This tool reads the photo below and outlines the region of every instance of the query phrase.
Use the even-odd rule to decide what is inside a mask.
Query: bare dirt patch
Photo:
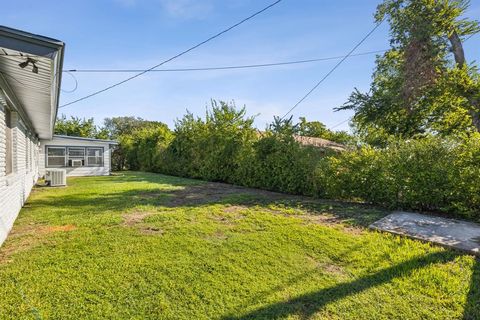
[[[227,213],[232,214],[236,214],[240,212],[241,211],[248,209],[248,207],[247,206],[235,205],[231,205],[233,206],[228,206],[223,209],[224,212]]]
[[[160,228],[156,227],[151,227],[151,226],[149,227],[141,228],[140,231],[142,234],[151,235],[161,235],[165,232]]]
[[[228,206],[222,209],[224,215],[220,214],[220,215],[215,214],[208,217],[219,223],[226,226],[234,226],[237,224],[237,220],[243,219],[246,216],[241,213],[244,209],[245,210],[249,208],[247,206],[233,205],[232,206]]]
[[[342,267],[332,263],[324,263],[319,265],[319,268],[330,274],[338,276],[346,276],[347,274],[344,269]]]
[[[56,226],[46,225],[30,224],[25,226],[14,228],[9,235],[9,238],[15,239],[16,238],[32,235],[35,236],[48,234],[58,232],[66,232],[71,231],[76,229],[76,226],[72,225],[68,225]]]
[[[333,275],[337,277],[344,277],[348,275],[348,274],[344,269],[344,268],[336,264],[329,262],[321,262],[317,261],[314,257],[308,256],[307,258],[317,269],[321,270],[326,273]]]
[[[205,240],[214,241],[223,241],[228,239],[229,238],[223,231],[219,230],[215,231],[215,232],[204,237]]]
[[[290,196],[288,196],[277,193],[266,191],[253,189],[221,183],[211,182],[203,184],[188,186],[183,189],[177,190],[170,192],[171,198],[168,205],[175,206],[196,205],[201,204],[205,204],[225,201],[229,197],[235,195],[252,196],[253,199],[267,199],[270,201],[284,199]]]
[[[9,235],[9,239],[0,250],[0,262],[7,262],[11,261],[10,258],[15,253],[28,250],[40,244],[48,242],[47,236],[54,233],[65,232],[69,232],[75,230],[77,226],[71,225],[54,226],[50,225],[29,224],[24,226],[15,227]]]
[[[123,217],[124,221],[123,222],[124,225],[129,226],[133,226],[139,223],[143,222],[144,219],[149,216],[153,215],[155,213],[149,212],[134,212],[132,213],[124,214]]]
[[[216,216],[212,216],[212,219],[219,223],[220,223],[227,226],[235,226],[236,224],[235,219],[236,221],[237,217],[232,217],[220,216],[214,215]],[[242,217],[239,214],[238,218]]]

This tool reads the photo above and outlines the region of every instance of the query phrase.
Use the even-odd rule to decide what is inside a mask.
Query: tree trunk
[[[452,50],[456,62],[458,67],[461,68],[466,65],[466,61],[463,46],[460,38],[457,32],[453,31],[449,38],[449,40],[452,46]],[[474,93],[470,92],[464,92],[465,99],[466,98],[472,107],[469,110],[470,116],[471,114],[473,124],[478,132],[480,132],[480,99],[476,98]]]

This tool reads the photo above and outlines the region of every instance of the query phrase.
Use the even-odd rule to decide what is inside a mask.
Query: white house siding
[[[88,167],[86,166],[73,168],[71,167],[63,168],[67,170],[67,176],[88,176],[109,175],[111,171],[111,152],[110,143],[106,142],[96,141],[81,140],[73,138],[72,139],[55,137],[51,140],[41,140],[40,146],[39,165],[39,170],[40,176],[44,176],[46,171],[46,146],[78,147],[99,147],[104,149],[103,158],[104,167]]]
[[[7,177],[6,172],[6,131],[5,106],[0,103],[0,244],[4,241],[12,227],[15,220],[21,208],[28,197],[33,186],[38,178],[38,140],[32,130],[28,128],[15,112],[11,112],[11,117],[13,126],[12,131],[13,171]]]

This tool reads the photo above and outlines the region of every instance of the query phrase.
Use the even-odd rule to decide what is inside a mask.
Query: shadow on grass
[[[311,293],[305,294],[289,300],[280,302],[263,307],[242,316],[226,316],[222,319],[234,320],[255,319],[274,319],[297,315],[304,319],[312,317],[315,313],[319,311],[326,305],[346,297],[360,293],[366,290],[389,282],[396,278],[409,276],[414,271],[432,264],[443,263],[454,260],[457,255],[451,252],[437,252],[412,259],[391,267],[382,270],[376,273],[351,282],[344,283],[328,288]]]
[[[116,184],[117,183],[146,182],[150,185],[139,184],[128,190],[121,190],[116,192],[102,191],[97,194],[75,192],[59,195],[55,194],[33,201],[32,206],[53,206],[57,208],[68,208],[73,210],[65,210],[61,214],[68,215],[84,214],[88,209],[89,214],[101,214],[106,211],[118,211],[122,213],[139,206],[148,206],[174,208],[190,208],[218,204],[248,207],[266,207],[277,205],[295,209],[301,209],[313,215],[328,214],[334,220],[356,226],[366,226],[387,215],[388,212],[366,205],[322,200],[301,196],[296,196],[261,190],[241,187],[222,183],[216,183],[159,175],[135,173],[129,173],[122,176],[82,178],[89,179],[91,184],[102,183]]]
[[[477,258],[473,268],[473,272],[471,277],[470,288],[467,299],[463,316],[463,320],[475,320],[480,319],[480,258]]]

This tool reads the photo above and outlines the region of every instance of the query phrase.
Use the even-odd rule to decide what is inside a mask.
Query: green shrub
[[[382,149],[376,149],[369,147],[364,147],[320,160],[316,169],[316,180],[315,189],[318,196],[335,199],[360,200],[397,209],[407,209],[450,212],[480,218],[480,139],[474,138],[466,142],[452,141],[433,137],[423,139],[398,142]]]
[[[439,211],[463,215],[480,221],[480,135],[474,136],[465,141],[461,141],[430,137],[414,140],[392,142],[385,148],[376,148],[365,146],[339,153],[300,145],[293,137],[298,127],[292,124],[291,119],[283,120],[276,118],[266,132],[260,134],[253,127],[253,118],[246,116],[245,108],[238,109],[231,103],[213,101],[211,111],[207,111],[205,120],[188,113],[177,122],[173,133],[163,124],[145,125],[120,138],[121,147],[130,169],[150,171],[180,176],[232,183],[240,185],[294,194],[310,195],[332,199],[360,201],[381,205],[393,209],[404,209],[426,211]]]
[[[235,179],[236,183],[252,187],[295,194],[313,195],[313,177],[312,173],[321,154],[320,150],[310,147],[303,147],[293,139],[291,135],[288,136],[276,133],[268,132],[254,143],[247,156],[243,157]]]
[[[388,174],[389,166],[387,159],[382,157],[382,153],[370,147],[365,147],[354,151],[348,151],[321,159],[315,171],[315,184],[316,194],[321,197],[333,199],[356,200],[362,200],[385,205],[389,205],[396,195],[391,179]]]
[[[205,122],[189,113],[176,123],[175,132],[175,138],[167,151],[165,167],[168,173],[213,181],[234,182],[240,159],[244,153],[246,148],[254,142],[256,135],[253,125],[253,118],[246,116],[245,108],[237,110],[234,104],[212,101],[212,110],[207,112]]]
[[[162,171],[163,159],[166,149],[170,144],[174,136],[165,124],[158,125],[149,125],[136,129],[131,133],[120,137],[120,145],[125,156],[130,170],[139,170],[157,172]]]

